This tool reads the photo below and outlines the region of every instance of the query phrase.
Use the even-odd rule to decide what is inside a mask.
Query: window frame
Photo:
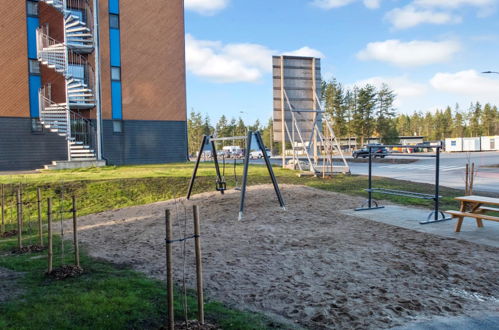
[[[32,59],[28,59],[28,70],[30,75],[34,75],[39,76],[41,75],[41,68],[40,63],[38,60]],[[33,68],[35,67],[38,69],[37,71],[33,71]],[[36,66],[32,65],[32,64],[36,64]]]
[[[123,120],[115,119],[113,121],[113,125],[112,130],[113,128],[113,134],[118,135],[124,134],[123,133],[124,129],[123,128]],[[115,129],[118,127],[119,127],[119,130]]]
[[[120,16],[121,15],[117,14],[110,13],[109,16],[109,28],[111,29],[115,29],[119,30],[120,28]],[[117,26],[113,26],[113,19],[111,18],[116,18],[116,20]]]
[[[28,17],[39,17],[39,2],[37,1],[29,0],[27,1],[26,2],[26,12]],[[31,8],[36,8],[36,14],[33,14],[30,9],[33,9]],[[32,6],[34,7],[31,7]]]
[[[111,78],[111,81],[121,81],[121,67],[115,66],[111,66],[111,70],[110,74]],[[113,77],[113,72],[114,72],[117,71],[119,76],[118,75],[118,79],[115,79],[115,77]]]

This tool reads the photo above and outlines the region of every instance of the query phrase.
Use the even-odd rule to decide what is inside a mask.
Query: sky
[[[328,81],[334,78],[346,87],[362,86],[368,83],[378,87],[385,82],[397,95],[395,106],[399,113],[411,113],[415,111],[433,111],[460,103],[461,109],[467,109],[471,102],[499,104],[499,74],[482,74],[483,70],[499,71],[499,0],[222,0],[185,0],[187,85],[188,112],[194,111],[209,115],[213,122],[221,116],[240,117],[251,123],[258,119],[264,124],[272,115],[272,55],[294,55],[321,57],[323,79]]]

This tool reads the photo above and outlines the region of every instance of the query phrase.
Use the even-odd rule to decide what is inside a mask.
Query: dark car
[[[382,146],[373,146],[371,147],[371,151],[372,153],[374,158],[378,157],[381,158],[385,158],[388,154],[388,152],[386,148]],[[369,150],[368,146],[358,150],[353,151],[352,154],[352,158],[356,158],[360,157],[365,158],[369,157]]]

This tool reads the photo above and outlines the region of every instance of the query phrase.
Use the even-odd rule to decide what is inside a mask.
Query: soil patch
[[[56,280],[62,280],[71,277],[77,277],[83,274],[83,269],[79,267],[72,265],[65,265],[58,268],[52,270],[52,272],[48,273],[47,272],[47,276]]]
[[[17,235],[17,230],[10,230],[12,231],[7,231],[1,234],[0,233],[0,238],[9,238],[13,237]]]
[[[24,246],[20,249],[17,248],[11,252],[14,254],[23,254],[39,252],[46,250],[46,247],[43,247],[39,245],[27,245],[29,246]]]
[[[80,238],[92,256],[127,265],[158,279],[165,280],[165,240],[164,209],[169,208],[175,221],[174,235],[176,239],[192,235],[191,204],[196,203],[200,208],[205,287],[207,297],[220,301],[239,309],[262,312],[278,320],[314,329],[373,329],[388,328],[438,316],[472,315],[477,312],[499,312],[499,249],[458,240],[440,237],[341,214],[338,210],[355,208],[363,202],[362,198],[328,192],[306,187],[283,185],[282,189],[287,205],[286,211],[280,209],[271,185],[250,187],[247,196],[246,211],[243,221],[237,221],[239,192],[229,191],[223,196],[216,193],[206,193],[194,196],[192,201],[170,201],[106,212],[80,218]],[[186,243],[185,277],[189,287],[195,288],[195,262],[193,242],[189,239]],[[183,243],[174,244],[174,262],[175,276],[179,285],[183,276]]]

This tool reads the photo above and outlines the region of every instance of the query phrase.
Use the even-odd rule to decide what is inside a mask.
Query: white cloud
[[[402,8],[396,8],[388,12],[385,17],[395,28],[400,29],[410,28],[424,23],[435,24],[440,24],[459,23],[463,20],[459,16],[446,12],[437,12],[432,10],[422,9],[418,9],[415,7],[410,5]]]
[[[355,2],[360,1],[358,0],[315,0],[311,3],[318,7],[323,9],[328,10],[345,6],[349,5]],[[376,9],[380,7],[381,1],[382,0],[363,0],[364,5],[368,8],[372,9]]]
[[[185,0],[185,8],[199,13],[203,15],[212,15],[216,13],[221,10],[225,9],[229,5],[230,0]]]
[[[366,7],[371,9],[375,9],[379,8],[381,4],[381,0],[364,0],[363,2]]]
[[[350,4],[356,1],[357,0],[313,0],[312,4],[320,8],[328,10],[331,9],[345,6]]]
[[[437,91],[451,93],[457,96],[469,96],[471,101],[491,102],[495,103],[499,103],[499,79],[494,79],[483,74],[481,74],[474,70],[467,70],[454,73],[437,73],[430,81],[430,83]]]
[[[306,46],[294,51],[291,51],[285,52],[281,55],[299,56],[310,57],[322,58],[325,58],[325,55],[321,52],[315,49]]]
[[[361,51],[356,56],[361,60],[375,60],[390,63],[397,66],[408,67],[422,66],[437,63],[446,62],[450,60],[454,54],[460,50],[460,44],[455,41],[443,41],[439,42],[427,41],[417,41],[403,42],[399,40],[388,40],[381,42],[374,42],[370,43]]]
[[[239,43],[227,44],[217,41],[198,40],[188,33],[186,36],[186,60],[187,68],[192,74],[209,79],[214,82],[224,83],[243,82],[259,82],[265,73],[270,73],[272,69],[272,55],[280,54],[281,52],[268,48],[262,45],[249,43]],[[303,56],[309,56],[324,57],[320,51],[305,46],[297,50],[283,53],[288,55]]]
[[[459,8],[464,6],[485,7],[493,6],[497,4],[498,0],[415,0],[414,3],[416,5],[426,7],[432,7],[449,8],[454,9]]]
[[[359,81],[355,82],[355,83],[347,87],[360,86],[364,86],[368,84],[372,85],[379,89],[385,84],[394,91],[397,96],[394,104],[396,108],[399,107],[410,104],[415,97],[419,97],[425,94],[428,89],[427,85],[411,81],[407,76],[388,77],[376,76]]]

